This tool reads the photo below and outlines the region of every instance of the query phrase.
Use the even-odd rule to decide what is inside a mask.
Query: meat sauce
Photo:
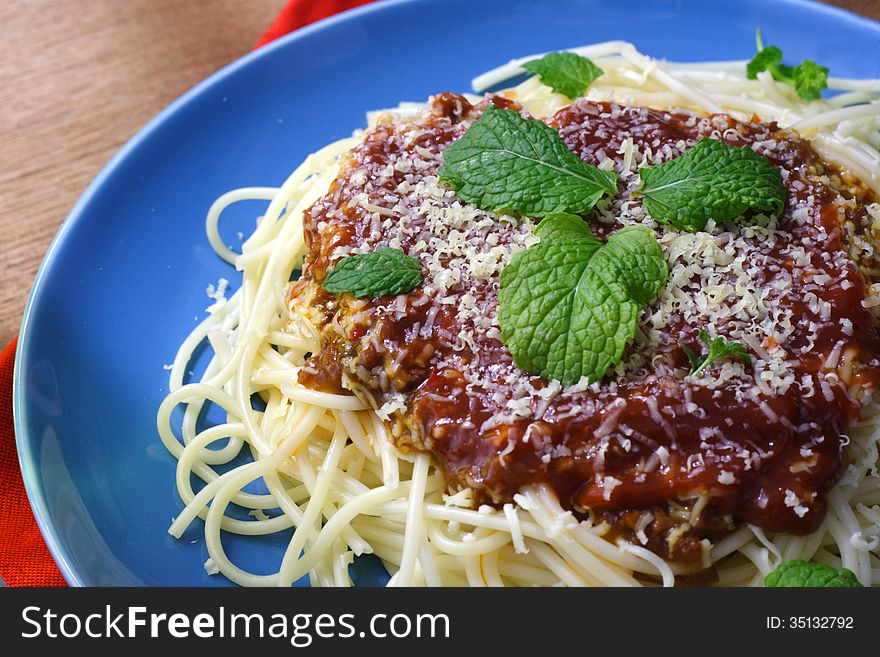
[[[443,466],[450,489],[470,488],[477,503],[503,504],[525,485],[548,484],[564,506],[576,513],[595,513],[631,540],[642,511],[653,510],[654,522],[648,526],[648,547],[672,559],[693,560],[695,541],[720,536],[743,522],[800,535],[817,530],[825,514],[828,494],[846,466],[846,431],[878,383],[880,343],[873,315],[864,306],[866,283],[846,251],[841,224],[846,218],[857,223],[868,192],[846,188],[833,168],[820,160],[807,141],[770,123],[577,101],[548,120],[569,148],[587,162],[623,172],[620,194],[584,218],[600,238],[628,223],[643,222],[655,227],[672,269],[665,297],[643,311],[638,335],[623,364],[599,383],[564,387],[517,370],[497,331],[498,266],[486,273],[472,264],[508,258],[531,242],[525,218],[485,222],[484,212],[461,224],[461,204],[435,179],[443,149],[463,134],[488,103],[518,109],[512,102],[495,95],[474,106],[461,96],[440,93],[415,119],[383,118],[345,159],[333,187],[305,214],[306,267],[291,293],[291,305],[309,314],[321,330],[321,348],[299,373],[302,384],[330,392],[352,391],[388,413],[399,448],[431,451]],[[708,229],[715,261],[695,269],[677,252],[675,231],[652,223],[631,192],[638,183],[632,153],[651,164],[684,153],[699,137],[714,137],[734,146],[749,145],[781,170],[789,195],[786,211],[767,229],[748,231],[746,221]],[[319,284],[341,256],[390,244],[425,262],[425,285],[402,297],[358,300],[330,295]],[[684,344],[700,352],[700,329],[744,341],[753,363],[715,363],[696,381],[689,379]],[[690,521],[691,540],[674,550],[659,543],[676,523],[669,519],[670,504],[691,509],[701,497],[699,517]],[[700,275],[718,281],[716,305],[705,310]],[[444,228],[430,216],[458,217],[458,228]],[[839,200],[859,196],[855,210],[842,211]],[[464,268],[455,257],[469,249],[477,253]],[[447,249],[432,255],[432,243]]]

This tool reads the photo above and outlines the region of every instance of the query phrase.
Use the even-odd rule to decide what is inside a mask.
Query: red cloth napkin
[[[14,339],[0,354],[0,574],[9,586],[64,586],[65,582],[45,544],[30,508],[19,468],[15,443],[12,406],[13,371],[16,343]]]
[[[16,344],[14,339],[0,354],[0,574],[8,586],[66,586],[65,582],[41,536],[28,502],[20,471],[15,444],[12,407],[13,370]],[[254,47],[259,47],[301,27],[334,14],[374,1],[370,0],[289,0],[276,19]]]
[[[367,4],[376,0],[289,0],[277,17],[255,46],[257,48],[304,26],[343,11]]]

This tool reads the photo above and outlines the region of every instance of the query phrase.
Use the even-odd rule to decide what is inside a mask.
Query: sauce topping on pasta
[[[816,530],[824,517],[828,494],[844,470],[847,425],[870,398],[880,376],[880,342],[871,310],[865,307],[865,264],[847,238],[861,232],[870,192],[822,161],[805,140],[770,123],[738,121],[726,115],[702,116],[578,100],[548,120],[569,148],[586,162],[620,174],[618,195],[602,201],[585,220],[600,239],[630,224],[654,227],[670,270],[666,286],[640,315],[637,333],[622,362],[599,382],[563,386],[519,370],[501,340],[498,318],[499,276],[513,254],[535,243],[533,219],[492,214],[464,204],[436,177],[444,149],[463,134],[489,103],[517,110],[514,102],[492,95],[474,107],[462,95],[435,95],[424,111],[413,117],[382,116],[344,161],[337,180],[303,217],[308,254],[301,279],[292,287],[291,302],[321,329],[321,347],[299,372],[300,383],[327,392],[351,391],[370,402],[392,424],[394,440],[401,449],[429,450],[441,460],[451,489],[471,489],[475,503],[503,504],[528,484],[549,483],[566,509],[595,514],[623,533],[647,532],[649,546],[672,559],[693,559],[698,541],[725,533],[743,522],[802,535]],[[632,192],[640,186],[637,168],[678,157],[704,136],[751,148],[779,168],[790,198],[779,219],[758,216],[688,233],[654,223]],[[320,285],[340,258],[389,246],[420,261],[425,281],[409,294],[374,299],[332,295]],[[700,330],[743,344],[752,361],[719,360],[692,377],[684,348],[701,351]],[[671,508],[685,509],[688,520],[669,521]],[[687,541],[662,540],[677,528]]]

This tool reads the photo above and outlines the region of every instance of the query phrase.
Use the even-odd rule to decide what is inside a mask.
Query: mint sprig
[[[604,71],[587,58],[571,52],[557,52],[546,55],[539,59],[526,62],[523,66],[528,72],[538,75],[541,82],[555,92],[572,99],[582,96],[593,81],[602,75]]]
[[[639,312],[656,295],[667,279],[668,267],[652,230],[638,226],[627,227],[614,234],[604,243],[593,236],[585,222],[579,218],[556,214],[543,219],[537,231],[543,241],[515,255],[501,273],[499,318],[504,342],[518,366],[531,373],[569,385],[585,377],[592,381],[600,380],[611,367],[621,362],[626,345],[634,338]]]
[[[696,376],[704,370],[715,361],[722,358],[728,358],[741,361],[751,365],[751,357],[741,343],[733,342],[728,342],[722,337],[712,339],[705,330],[701,330],[698,337],[710,347],[706,355],[698,354],[686,345],[681,345],[682,349],[687,357],[691,366],[689,376]]]
[[[749,79],[756,79],[758,73],[767,70],[775,80],[787,83],[794,86],[798,95],[805,100],[816,100],[821,98],[822,91],[827,87],[827,80],[829,69],[816,63],[812,60],[807,59],[795,67],[788,66],[782,63],[783,53],[778,47],[772,45],[764,47],[760,29],[755,31],[758,52],[747,65],[746,74]]]
[[[422,270],[419,261],[407,255],[398,249],[383,247],[376,251],[342,258],[324,280],[323,289],[335,294],[350,293],[357,298],[367,297],[371,298],[408,293],[420,285],[422,281]]]
[[[645,210],[658,222],[672,225],[679,229],[696,232],[704,229],[709,219],[720,221],[734,219],[750,209],[765,211],[775,215],[782,212],[787,198],[787,192],[778,169],[748,147],[732,147],[719,140],[703,138],[691,149],[681,156],[655,166],[643,167],[639,171],[643,186],[633,195],[643,197]]]
[[[824,564],[807,562],[802,560],[791,560],[779,565],[764,578],[764,587],[790,587],[813,588],[848,587],[854,588],[862,586],[855,574],[847,568],[835,569]]]
[[[583,161],[569,149],[554,130],[539,120],[525,119],[516,111],[500,109],[490,104],[479,119],[470,126],[466,133],[443,152],[444,164],[439,170],[440,178],[451,184],[459,198],[482,209],[497,212],[510,212],[539,218],[557,212],[587,213],[603,195],[616,193],[616,173],[603,171]]]

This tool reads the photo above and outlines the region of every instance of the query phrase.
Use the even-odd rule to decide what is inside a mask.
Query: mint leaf
[[[537,225],[533,233],[543,241],[558,237],[575,236],[573,237],[581,236],[592,238],[593,236],[588,225],[581,216],[566,213],[554,213],[549,215]]]
[[[829,69],[810,60],[805,60],[797,66],[793,67],[782,64],[782,51],[774,45],[764,47],[759,28],[756,32],[756,40],[758,52],[752,60],[747,64],[746,72],[748,79],[756,79],[759,72],[768,70],[775,80],[794,85],[799,96],[805,100],[816,100],[821,98],[821,91],[827,87],[827,78]]]
[[[805,100],[816,100],[821,98],[822,90],[827,87],[827,80],[829,69],[823,66],[817,64],[811,60],[806,60],[793,69],[793,79],[798,95]]]
[[[701,353],[697,353],[685,344],[681,344],[680,346],[688,359],[690,366],[689,374],[692,374],[698,370],[702,364],[704,360]]]
[[[764,578],[764,587],[805,587],[818,588],[841,587],[863,587],[853,572],[845,568],[837,570],[824,564],[812,563],[801,560],[792,560],[781,564]]]
[[[557,52],[546,55],[540,59],[527,62],[522,66],[529,72],[538,75],[541,82],[555,92],[563,95],[570,99],[574,99],[582,95],[593,81],[602,75],[604,71],[587,58],[581,56],[571,52]]]
[[[747,65],[747,78],[752,79],[757,79],[757,74],[781,64],[782,58],[782,53],[780,49],[775,46],[770,46],[760,50],[755,56]]]
[[[615,193],[617,176],[584,162],[571,151],[554,130],[539,120],[525,119],[516,111],[500,109],[490,104],[479,119],[472,124],[465,134],[443,152],[444,164],[439,170],[440,177],[451,184],[459,198],[482,209],[497,212],[510,212],[539,217],[558,212],[587,213],[603,195]]]
[[[579,220],[585,230],[577,227],[571,215],[552,215],[538,226],[543,239],[540,243],[516,254],[501,273],[499,318],[503,340],[518,366],[531,373],[569,385],[585,376],[594,381],[601,379],[609,369],[621,361],[625,347],[634,338],[639,311],[656,295],[668,277],[668,267],[652,230],[638,226],[627,227],[614,234],[604,243],[593,236],[585,222]]]
[[[422,272],[420,263],[397,249],[383,247],[374,252],[345,257],[339,261],[335,267],[326,277],[323,283],[323,288],[331,293],[338,294],[349,292],[355,297],[377,297],[407,293],[422,283]]]
[[[751,357],[741,343],[729,342],[720,337],[712,339],[705,330],[701,330],[698,337],[709,346],[709,352],[704,356],[698,354],[685,345],[681,345],[691,365],[689,375],[696,376],[716,360],[722,358],[729,358],[743,361],[751,365]]]
[[[788,195],[780,173],[768,160],[747,147],[731,147],[719,140],[703,138],[690,150],[681,156],[661,164],[640,169],[642,186],[634,195],[644,196],[644,207],[655,220],[693,233],[704,229],[709,219],[724,221],[741,216],[746,210],[753,209],[779,214],[783,209]]]

